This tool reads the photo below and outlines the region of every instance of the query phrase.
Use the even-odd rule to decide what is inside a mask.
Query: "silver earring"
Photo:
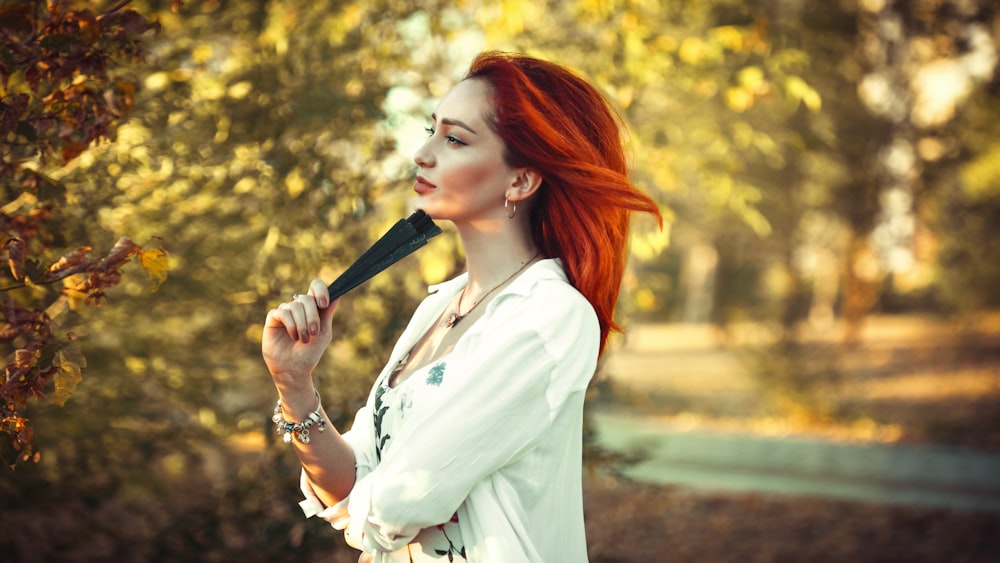
[[[507,217],[510,219],[513,219],[516,213],[516,203],[511,203],[505,195],[505,209],[507,213]]]

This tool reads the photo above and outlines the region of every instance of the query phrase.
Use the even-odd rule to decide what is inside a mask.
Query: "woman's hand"
[[[294,296],[293,300],[282,304],[268,312],[264,325],[262,341],[262,353],[268,369],[277,384],[288,383],[298,386],[308,384],[311,389],[311,374],[332,339],[332,318],[337,302],[330,303],[326,284],[321,280],[312,280],[307,294]]]

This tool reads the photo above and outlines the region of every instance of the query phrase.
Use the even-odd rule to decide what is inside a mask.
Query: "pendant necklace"
[[[520,266],[516,271],[478,298],[469,309],[463,314],[461,314],[462,299],[468,286],[467,284],[460,294],[458,304],[455,311],[451,312],[443,322],[439,326],[443,328],[452,328],[456,325],[469,314],[487,297],[497,289],[505,284],[524,270],[535,261],[539,254],[537,251],[531,258]]]

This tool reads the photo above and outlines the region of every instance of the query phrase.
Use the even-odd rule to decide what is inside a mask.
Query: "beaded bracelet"
[[[321,406],[321,400],[318,391],[314,389],[317,400],[317,405],[313,412],[310,413],[306,419],[300,422],[294,422],[285,420],[282,415],[282,410],[280,398],[277,402],[272,419],[276,426],[276,434],[283,434],[283,443],[291,443],[293,436],[299,440],[302,444],[308,444],[310,441],[310,427],[317,424],[320,432],[325,431],[326,421],[320,414]]]

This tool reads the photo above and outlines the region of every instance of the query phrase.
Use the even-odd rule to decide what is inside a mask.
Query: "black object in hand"
[[[418,210],[406,219],[401,219],[332,283],[328,286],[330,301],[334,300],[355,288],[426,244],[427,240],[441,233],[441,230],[423,210]]]

